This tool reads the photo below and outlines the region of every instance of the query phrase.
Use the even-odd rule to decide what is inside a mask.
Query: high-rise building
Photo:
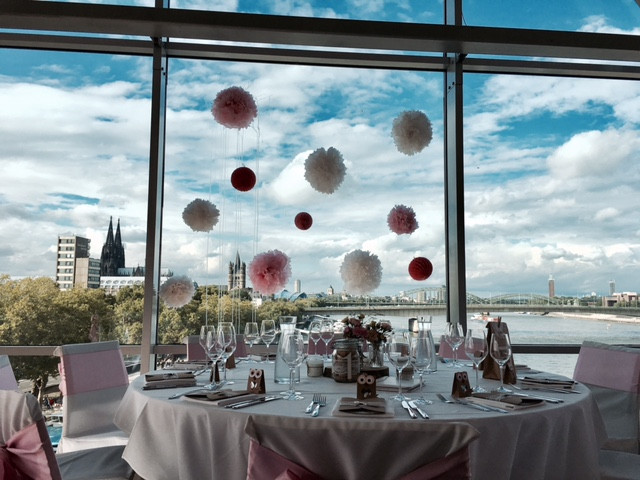
[[[239,253],[238,251],[237,253],[235,262],[229,262],[228,275],[228,291],[236,289],[246,289],[246,264],[240,260]]]
[[[613,296],[616,290],[616,285],[615,280],[610,280],[609,283],[609,295],[612,296]]]
[[[301,291],[301,282],[298,278],[294,283],[294,293],[300,293]]]
[[[57,256],[56,283],[61,290],[69,290],[75,287],[86,288],[99,288],[100,284],[100,260],[96,259],[90,258],[90,239],[73,235],[59,235],[58,239]]]
[[[549,276],[548,284],[549,294],[549,298],[552,298],[556,296],[555,293],[555,282],[552,275]]]
[[[115,238],[113,232],[112,217],[110,219],[107,236],[107,238],[103,246],[100,261],[100,274],[103,276],[119,276],[118,269],[125,268],[125,254],[121,239],[120,226],[120,220],[118,220]]]

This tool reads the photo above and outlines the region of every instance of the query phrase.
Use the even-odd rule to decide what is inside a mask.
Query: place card
[[[252,393],[257,394],[266,394],[266,387],[265,383],[264,370],[260,369],[251,369],[249,375],[247,386],[247,390]]]

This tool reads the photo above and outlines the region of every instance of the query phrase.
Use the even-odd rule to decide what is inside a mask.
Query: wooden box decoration
[[[357,399],[360,400],[375,398],[377,397],[377,391],[376,382],[377,380],[375,376],[367,373],[361,373],[357,378]]]
[[[264,372],[262,369],[251,369],[249,375],[247,386],[247,390],[251,393],[258,394],[265,394],[266,390]]]
[[[462,398],[471,396],[472,392],[467,372],[463,371],[454,373],[454,378],[452,390],[452,396],[456,398]]]
[[[209,381],[211,383],[216,383],[220,382],[220,376],[218,364],[217,362],[213,362],[211,366],[211,371]]]

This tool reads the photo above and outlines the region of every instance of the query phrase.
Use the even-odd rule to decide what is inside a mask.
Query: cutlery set
[[[274,395],[268,396],[264,396],[260,397],[229,404],[225,405],[224,408],[239,409],[259,404],[281,399],[282,397]]]
[[[427,413],[417,405],[415,401],[410,401],[402,400],[402,407],[406,409],[411,418],[414,419],[418,418],[415,411],[417,411],[423,419],[430,419]]]
[[[445,403],[454,404],[460,404],[486,412],[493,411],[501,413],[508,413],[510,411],[496,407],[490,407],[469,402],[465,400],[461,399],[456,399],[452,396],[450,399],[446,398],[443,394],[437,393],[438,398]]]
[[[312,401],[305,410],[305,414],[309,414],[313,417],[317,417],[319,415],[320,407],[326,406],[326,397],[319,394],[314,394]]]

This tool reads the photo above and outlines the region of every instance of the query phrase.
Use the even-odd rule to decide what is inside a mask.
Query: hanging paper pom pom
[[[418,153],[428,146],[432,139],[432,128],[431,123],[427,116],[422,112],[418,111],[405,111],[393,120],[392,135],[398,151],[407,155],[412,155]]]
[[[244,192],[251,190],[255,186],[256,182],[256,176],[254,172],[249,168],[243,166],[236,169],[232,172],[231,179],[231,183],[234,188],[239,191]]]
[[[327,150],[320,148],[311,153],[305,162],[305,178],[314,189],[322,193],[332,194],[340,185],[346,175],[346,170],[341,153],[333,147],[329,147]]]
[[[414,280],[421,281],[425,280],[429,278],[433,271],[433,266],[431,262],[427,258],[423,257],[415,257],[410,263],[408,269],[410,275]]]
[[[350,293],[360,295],[368,293],[376,289],[381,284],[382,270],[381,263],[377,256],[367,251],[355,250],[346,255],[340,268],[341,277],[345,284],[345,289]]]
[[[169,307],[179,308],[190,302],[195,292],[195,286],[192,280],[185,276],[175,276],[168,279],[159,289],[159,295]]]
[[[234,86],[220,91],[216,96],[211,110],[214,118],[217,122],[226,127],[240,129],[248,127],[257,115],[257,106],[251,94],[240,87]]]
[[[410,207],[402,205],[396,205],[388,214],[387,220],[390,230],[399,235],[402,234],[412,234],[418,227],[414,210]]]
[[[295,220],[295,224],[297,228],[301,230],[305,230],[309,229],[312,225],[313,221],[312,217],[309,213],[305,212],[301,212],[296,215]]]
[[[182,216],[185,223],[194,231],[208,232],[217,224],[220,212],[213,203],[202,199],[195,199],[184,208]]]
[[[271,295],[283,290],[291,274],[291,269],[288,256],[279,250],[273,250],[256,255],[249,266],[249,276],[255,289],[265,295]]]

